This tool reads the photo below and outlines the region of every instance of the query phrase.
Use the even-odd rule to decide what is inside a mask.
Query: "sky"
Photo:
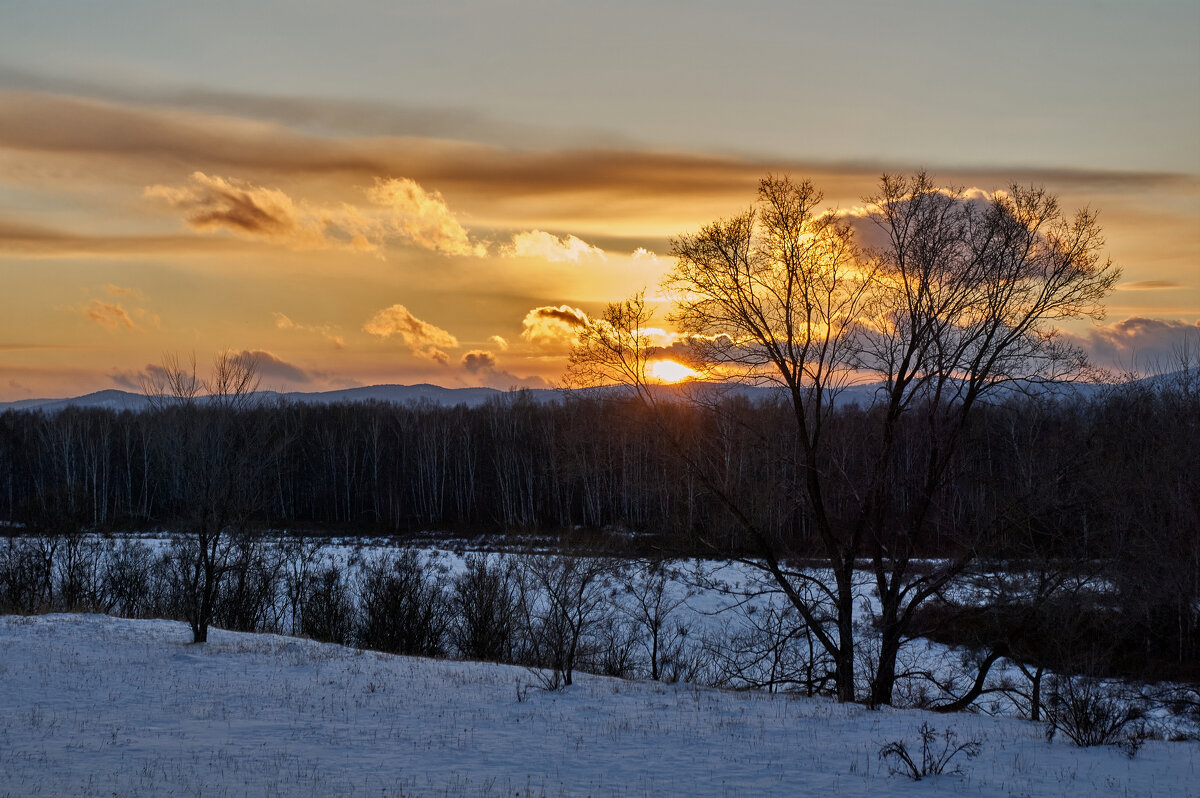
[[[1046,186],[1067,210],[1098,209],[1109,255],[1124,271],[1103,321],[1075,323],[1068,332],[1103,365],[1145,367],[1200,330],[1200,4],[1193,2],[779,2],[438,2],[222,0],[185,4],[146,0],[0,0],[0,401],[138,388],[142,376],[171,354],[206,363],[218,351],[255,353],[267,389],[315,391],[382,383],[539,388],[560,382],[574,325],[640,289],[657,302],[672,238],[746,209],[766,173],[812,178],[830,208],[852,208],[873,191],[881,173],[926,169],[945,185],[993,190],[1014,184]]]

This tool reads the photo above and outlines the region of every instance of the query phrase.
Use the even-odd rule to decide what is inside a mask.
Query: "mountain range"
[[[290,392],[260,391],[257,395],[261,401],[268,404],[279,401],[307,404],[333,404],[377,401],[404,405],[426,403],[448,407],[461,405],[477,407],[491,400],[514,395],[518,392],[485,387],[450,388],[429,384],[407,385],[385,384],[319,392]],[[75,397],[27,399],[0,403],[0,412],[8,410],[34,410],[44,412],[55,412],[69,407],[140,411],[147,408],[151,402],[143,394],[116,389],[107,389]],[[865,384],[847,387],[836,399],[837,404],[869,405],[881,385]],[[728,384],[715,388],[725,395],[739,395],[751,400],[765,400],[775,393],[775,388]],[[522,389],[520,394],[538,403],[557,402],[572,391],[561,389]],[[1088,396],[1106,386],[1078,383],[1057,385],[1067,396]],[[673,392],[688,390],[677,386],[664,386],[662,390]],[[1169,378],[1173,375],[1148,378],[1156,382]],[[1048,390],[1043,385],[1036,390]]]

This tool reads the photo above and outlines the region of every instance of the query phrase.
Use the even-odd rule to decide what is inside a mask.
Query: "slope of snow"
[[[937,716],[914,711],[869,711],[859,706],[749,692],[737,693],[578,675],[576,685],[558,693],[539,690],[534,675],[522,668],[397,657],[290,638],[213,631],[210,644],[193,646],[186,626],[175,622],[122,620],[99,616],[0,616],[0,795],[110,795],[617,796],[899,795],[1068,796],[1200,796],[1200,751],[1194,743],[1149,742],[1132,761],[1115,749],[1080,749],[1061,741],[1045,742],[1040,725],[971,715]],[[981,757],[960,761],[964,773],[913,781],[890,775],[876,755],[882,744],[899,738],[914,742],[917,728],[926,720],[940,730],[952,726],[962,738],[986,735]]]

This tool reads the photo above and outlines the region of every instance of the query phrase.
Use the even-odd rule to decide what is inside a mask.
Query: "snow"
[[[184,623],[124,620],[102,615],[0,616],[0,795],[397,796],[786,796],[809,795],[1149,796],[1200,797],[1200,750],[1195,743],[1148,742],[1133,760],[1113,748],[1080,749],[1060,740],[1046,742],[1040,724],[978,715],[939,716],[917,711],[879,710],[815,699],[619,680],[578,674],[576,684],[558,693],[541,690],[533,673],[516,667],[398,657],[292,638],[213,631],[208,644],[192,645]],[[877,755],[881,745],[896,739],[914,741],[922,722],[968,737],[987,735],[979,758],[958,761],[964,773],[914,781],[890,774]]]

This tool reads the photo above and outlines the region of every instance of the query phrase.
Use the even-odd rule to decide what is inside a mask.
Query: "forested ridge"
[[[622,547],[627,553],[716,556],[753,551],[712,490],[735,494],[786,556],[798,560],[816,552],[801,504],[779,491],[781,473],[795,466],[784,405],[731,398],[713,407],[662,402],[652,411],[636,401],[572,397],[560,403],[540,403],[515,393],[477,408],[373,403],[322,405],[279,404],[233,407],[195,403],[141,412],[69,409],[50,414],[10,411],[0,415],[0,516],[9,535],[58,535],[126,530],[192,531],[203,523],[218,523],[236,532],[302,530],[308,534],[546,533]],[[1090,399],[1020,400],[980,408],[936,502],[936,530],[924,557],[963,556],[1100,577],[1114,587],[1113,606],[1123,607],[1137,643],[1187,670],[1200,652],[1197,630],[1200,578],[1200,395],[1186,370],[1173,380],[1116,386]],[[849,404],[832,415],[827,434],[835,440],[827,467],[841,473],[840,490],[853,492],[872,412]],[[927,439],[911,424],[890,468],[900,496]],[[196,507],[220,507],[222,518],[204,519]],[[1013,621],[991,618],[988,628]],[[1079,621],[1103,625],[1109,618]]]
[[[736,534],[687,466],[701,460],[721,466],[722,488],[746,498],[768,528],[803,545],[804,521],[794,503],[774,491],[780,470],[794,466],[787,438],[779,433],[789,409],[735,397],[712,411],[680,403],[660,406],[653,414],[635,401],[573,398],[561,403],[536,403],[517,392],[478,408],[376,403],[313,405],[281,403],[238,410],[201,406],[140,412],[69,408],[52,414],[18,411],[0,413],[0,521],[48,531],[169,528],[189,498],[184,465],[200,453],[176,446],[182,423],[212,424],[232,413],[255,450],[239,468],[256,493],[253,526],[403,533],[422,531],[507,532],[616,527],[647,534],[671,551],[736,549]],[[1113,388],[1097,399],[1034,403],[1022,400],[983,409],[940,507],[950,546],[977,515],[990,527],[969,539],[997,555],[1020,555],[1031,541],[1039,551],[1085,557],[1100,556],[1113,539],[1136,540],[1144,527],[1196,524],[1197,396],[1184,390],[1138,385]],[[853,405],[838,410],[830,434],[840,439],[838,469],[854,471],[855,438],[870,428],[865,411]],[[921,446],[920,431],[913,428],[908,450]],[[894,479],[905,479],[902,458]],[[692,451],[677,451],[682,440]]]

